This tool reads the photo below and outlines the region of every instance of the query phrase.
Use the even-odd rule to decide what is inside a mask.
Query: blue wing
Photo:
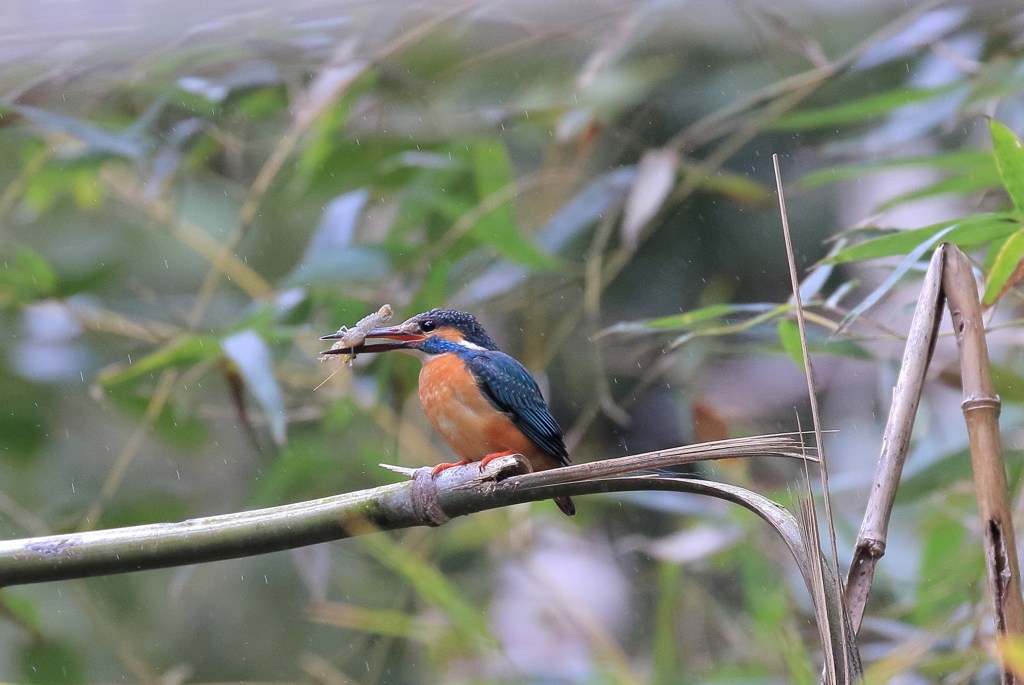
[[[536,382],[527,370],[514,358],[499,351],[489,351],[469,356],[466,360],[467,366],[493,406],[507,415],[519,429],[545,452],[553,457],[562,465],[570,464],[560,427],[551,414]]]

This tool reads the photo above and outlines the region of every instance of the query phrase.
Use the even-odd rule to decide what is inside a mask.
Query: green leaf
[[[767,126],[769,130],[797,130],[838,126],[885,114],[907,104],[926,100],[950,91],[963,84],[956,83],[940,88],[900,88],[839,105],[811,110],[798,111],[782,116]]]
[[[1019,280],[1018,268],[1024,255],[1024,228],[1009,236],[1003,243],[999,250],[994,263],[989,273],[983,300],[984,306],[990,306],[1001,296],[1005,289],[1013,286],[1012,277],[1016,276],[1013,281]]]
[[[718,320],[727,315],[739,313],[747,314],[752,313],[760,314],[774,309],[779,305],[771,304],[723,304],[719,303],[707,306],[681,314],[643,321],[627,322],[621,322],[604,330],[601,334],[622,333],[647,333],[660,330],[667,331],[679,331],[691,329],[698,325]]]
[[[938,223],[918,229],[892,233],[851,246],[822,261],[833,264],[906,254],[941,231],[952,226],[956,227],[945,236],[947,241],[956,244],[962,248],[969,248],[1004,238],[1021,228],[1021,224],[1008,214],[1000,213],[984,213]]]
[[[90,157],[71,161],[52,162],[43,166],[28,178],[24,196],[24,203],[36,213],[43,214],[50,210],[58,200],[68,197],[74,200],[79,209],[94,210],[101,208],[105,199],[103,183],[99,179],[100,170],[103,162],[101,158]]]
[[[1018,214],[1024,214],[1024,151],[1021,140],[1004,125],[994,120],[990,120],[990,125],[995,161],[1005,187],[1017,210]]]
[[[40,631],[39,614],[33,601],[27,597],[15,594],[4,588],[0,593],[0,615],[19,626],[32,635],[34,639],[41,639],[42,635]]]
[[[358,541],[381,563],[406,580],[423,600],[443,611],[451,622],[453,629],[459,633],[464,643],[485,650],[494,646],[495,640],[481,612],[466,601],[450,580],[433,565],[393,540],[385,533],[360,536]]]
[[[911,167],[924,167],[948,170],[961,175],[970,176],[983,175],[987,177],[999,177],[992,155],[986,150],[967,149],[940,153],[935,155],[907,157],[880,161],[825,168],[805,175],[796,183],[800,188],[809,189],[829,184],[853,179],[888,170]]]
[[[50,639],[43,642],[30,642],[22,648],[20,658],[20,669],[25,682],[34,685],[61,685],[84,682],[85,676],[85,668],[81,656],[73,646],[62,641]]]
[[[188,518],[190,510],[187,501],[176,494],[156,491],[148,491],[134,497],[119,497],[104,510],[102,517],[103,527],[108,528],[160,523],[170,521],[178,521]]]
[[[38,455],[46,443],[46,434],[45,429],[41,423],[42,417],[41,412],[34,412],[20,409],[17,415],[5,405],[5,411],[0,413],[0,453],[5,461],[15,461],[26,462]]]
[[[194,409],[186,403],[182,406],[168,400],[153,425],[154,430],[166,443],[180,450],[193,452],[201,448],[209,437],[210,428],[202,419],[191,413]],[[150,406],[151,398],[137,393],[133,387],[121,385],[108,389],[106,396],[121,411],[133,419],[143,420]]]
[[[897,500],[898,504],[909,504],[924,498],[934,497],[936,493],[958,483],[969,482],[974,478],[969,449],[964,449],[946,454],[924,467],[905,477],[900,485]],[[1004,456],[1007,464],[1008,480],[1013,488],[1019,480],[1024,462],[1024,453],[1018,450],[1004,450]],[[1018,402],[1024,403],[1024,384],[1016,390]],[[999,389],[999,382],[997,378],[996,382],[998,394],[1005,399]],[[994,367],[993,374],[997,375]]]
[[[451,264],[447,260],[439,259],[428,265],[428,272],[415,296],[409,306],[409,310],[417,312],[424,311],[443,304],[446,297],[448,278]]]
[[[777,324],[778,333],[784,350],[794,361],[799,369],[804,370],[803,355],[800,340],[798,323],[790,319],[780,319]]]
[[[438,630],[438,626],[427,625],[417,617],[397,610],[371,609],[338,602],[318,604],[311,612],[316,620],[321,620],[328,624],[366,633],[431,643],[435,642],[447,632]]]
[[[867,361],[875,359],[874,355],[864,347],[851,340],[833,340],[826,343],[813,343],[809,342],[808,349],[810,353],[822,353],[829,354]]]
[[[965,449],[949,453],[940,457],[935,461],[909,475],[905,475],[900,485],[897,500],[899,504],[908,504],[922,498],[931,496],[954,483],[971,480],[973,475],[969,451]]]
[[[775,196],[767,187],[747,176],[723,171],[719,171],[715,174],[707,177],[701,182],[699,187],[703,190],[720,194],[728,198],[738,205],[743,207],[760,208],[773,207],[775,203]]]
[[[212,361],[220,355],[220,345],[217,337],[185,335],[175,338],[160,349],[127,365],[119,365],[100,374],[97,380],[101,385],[107,387],[146,376],[169,366],[181,364],[190,364],[202,361]]]
[[[984,168],[976,173],[968,173],[940,180],[935,183],[901,194],[887,200],[876,207],[875,211],[881,212],[911,201],[943,195],[954,194],[964,195],[1001,186],[1000,179],[997,169],[993,166],[988,168]]]
[[[983,585],[978,582],[984,575],[984,557],[980,546],[968,532],[963,523],[950,512],[932,511],[930,516],[924,519],[926,528],[922,552],[920,578],[912,614],[915,625],[926,625],[946,619],[955,608],[965,603],[979,600]]]
[[[892,272],[877,288],[844,317],[840,324],[840,330],[848,325],[863,313],[872,307],[894,287],[903,275],[907,272],[937,243],[954,230],[952,226],[944,228],[916,246],[904,257]]]
[[[339,474],[337,469],[332,469],[331,463],[333,456],[327,453],[327,443],[322,439],[316,440],[300,435],[292,439],[273,462],[263,468],[263,472],[250,495],[247,504],[254,507],[272,506],[283,502],[327,494],[332,488],[344,486],[334,480]]]
[[[516,226],[511,201],[504,201],[492,211],[480,217],[469,231],[474,237],[503,257],[531,268],[554,268],[558,262],[543,252],[530,240],[520,233]],[[513,182],[510,163],[505,146],[499,141],[489,141],[477,145],[475,149],[475,180],[480,201],[484,202],[496,193],[503,192]]]
[[[5,258],[0,257],[0,305],[9,304],[22,304],[45,296],[52,293],[56,286],[56,275],[43,258],[29,248],[19,247],[13,256]]]
[[[1008,366],[997,364],[990,364],[991,374],[995,391],[1004,403],[1017,404],[1024,404],[1024,378]]]
[[[658,565],[658,586],[653,653],[651,658],[653,670],[651,682],[659,685],[672,682],[673,676],[678,673],[677,643],[678,639],[676,627],[680,610],[681,564],[661,561]]]

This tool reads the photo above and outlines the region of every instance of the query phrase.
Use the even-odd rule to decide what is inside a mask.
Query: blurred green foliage
[[[28,32],[0,78],[0,264],[0,528],[9,537],[173,520],[320,496],[392,482],[378,462],[418,466],[448,460],[417,407],[415,359],[386,355],[341,369],[316,362],[322,336],[390,302],[400,318],[441,304],[469,310],[540,379],[577,462],[735,434],[795,429],[794,411],[809,425],[770,159],[780,153],[827,426],[841,429],[833,449],[841,555],[846,558],[862,512],[916,279],[934,244],[948,240],[971,252],[984,283],[1015,498],[1019,493],[1024,359],[1017,337],[1024,240],[1024,23],[1013,5],[912,9],[902,17],[865,5],[807,20],[803,9],[663,3],[535,7],[480,3],[428,9],[407,3],[271,5],[247,15],[218,2],[186,11],[166,2],[135,19],[80,4],[52,22],[76,22],[60,45]],[[527,682],[815,682],[818,648],[805,597],[781,545],[753,517],[682,496],[649,493],[582,499],[576,519],[562,521],[549,503],[488,512],[446,526],[198,567],[11,589],[0,595],[0,679],[33,683],[261,681],[342,683]],[[986,681],[993,673],[984,645],[984,569],[950,348],[940,345],[898,507],[861,638],[870,678],[909,672],[929,682]],[[790,465],[723,463],[705,473],[788,500],[787,487],[801,476]],[[122,23],[138,19],[145,42],[119,40]]]

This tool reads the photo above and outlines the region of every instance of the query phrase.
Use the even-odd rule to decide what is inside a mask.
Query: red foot
[[[482,459],[480,463],[481,469],[485,467],[489,462],[497,458],[517,454],[517,452],[513,450],[506,451],[494,453],[489,454]]]
[[[435,466],[432,471],[431,474],[432,477],[436,477],[439,473],[448,468],[459,466],[464,466],[471,462],[467,460],[465,460],[455,463],[442,463]]]

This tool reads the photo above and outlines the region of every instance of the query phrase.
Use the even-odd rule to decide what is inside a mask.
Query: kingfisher
[[[535,471],[570,465],[570,461],[561,430],[551,413],[535,380],[523,365],[510,355],[500,351],[474,316],[465,312],[436,308],[412,317],[400,325],[373,329],[365,334],[366,338],[388,339],[395,341],[328,350],[325,355],[367,353],[401,350],[418,353],[423,359],[418,385],[419,398],[424,412],[434,428],[462,461],[455,463],[442,463],[433,468],[434,475],[447,468],[514,454],[523,454]],[[566,515],[575,515],[575,505],[569,497],[558,497],[553,500]],[[320,339],[337,341],[345,334],[340,332]]]

